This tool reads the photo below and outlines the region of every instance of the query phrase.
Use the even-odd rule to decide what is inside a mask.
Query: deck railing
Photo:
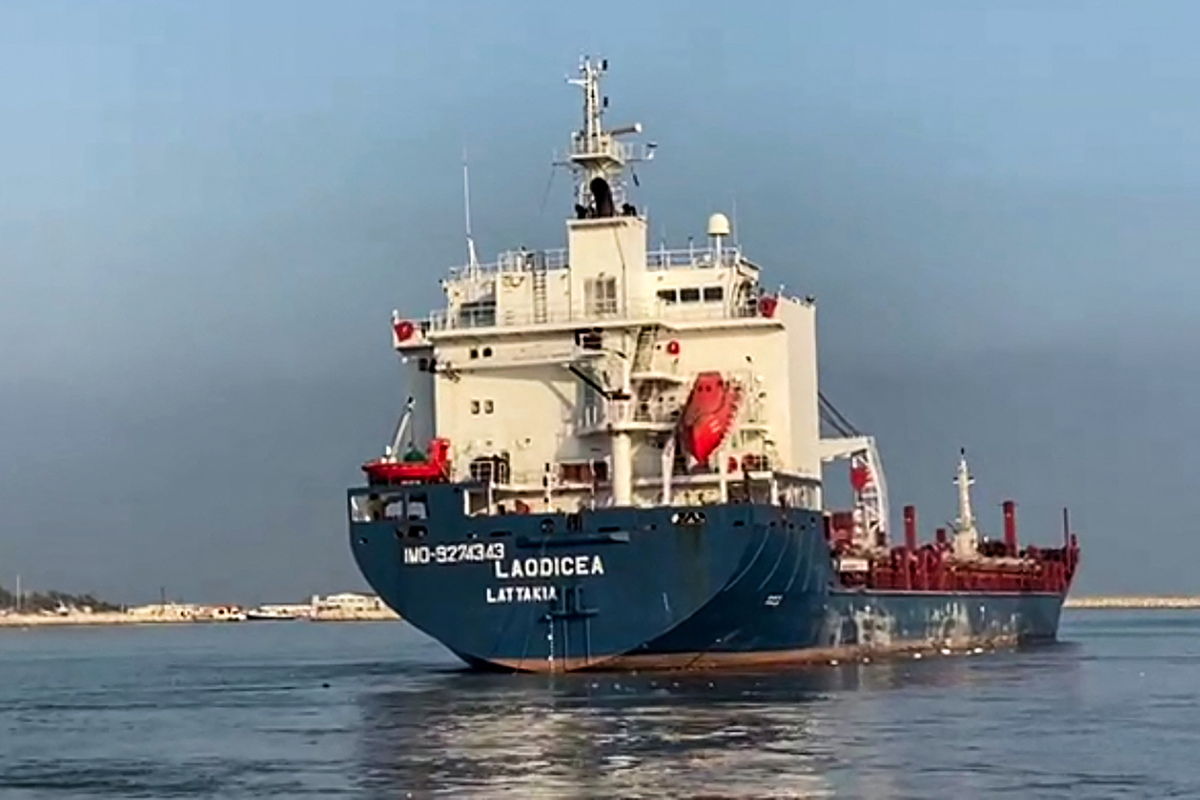
[[[438,331],[481,328],[526,326],[537,324],[583,324],[625,320],[636,321],[696,322],[751,318],[761,316],[756,306],[731,304],[727,301],[685,303],[648,300],[629,303],[610,312],[600,313],[595,309],[588,311],[560,307],[543,309],[539,313],[532,304],[499,308],[491,304],[460,308],[455,315],[441,309],[430,314],[425,330]]]
[[[568,265],[568,251],[565,247],[547,250],[515,250],[501,253],[495,262],[457,266],[450,269],[450,279],[455,281],[472,277],[507,273],[565,269]],[[675,268],[711,268],[716,266],[733,267],[740,265],[754,267],[738,247],[723,247],[718,254],[715,248],[705,246],[697,248],[684,248],[648,250],[646,254],[646,266],[649,271],[656,271]]]

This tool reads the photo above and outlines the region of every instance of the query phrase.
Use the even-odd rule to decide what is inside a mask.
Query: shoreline
[[[155,616],[117,612],[54,614],[0,614],[0,628],[56,627],[67,626],[109,626],[253,623],[260,622],[343,622],[398,621],[401,617],[387,608],[380,610],[362,611],[328,610],[316,614],[273,620],[203,618],[169,615]],[[1133,610],[1200,609],[1200,596],[1085,596],[1067,598],[1062,607],[1074,610]]]
[[[1086,596],[1073,598],[1069,597],[1064,603],[1064,608],[1077,609],[1105,610],[1200,609],[1200,596]]]
[[[401,617],[390,610],[353,612],[345,611],[319,613],[315,615],[272,620],[224,619],[201,618],[178,616],[147,616],[118,612],[75,613],[68,614],[0,614],[0,628],[48,627],[57,626],[110,626],[212,624],[249,624],[263,622],[345,622],[398,621]]]

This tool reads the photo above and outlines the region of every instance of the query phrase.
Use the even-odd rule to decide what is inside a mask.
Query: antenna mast
[[[620,136],[642,133],[642,124],[636,123],[607,130],[603,128],[603,115],[608,99],[601,94],[600,82],[608,67],[607,58],[594,61],[586,56],[580,59],[579,77],[567,78],[568,83],[583,89],[583,127],[572,134],[571,143],[566,160],[557,162],[571,167],[576,177],[576,212],[580,217],[611,215],[600,209],[610,197],[614,209],[621,209],[624,203],[623,174],[632,162],[652,160],[655,145],[650,143],[640,146],[619,141]],[[603,198],[593,196],[595,189],[609,197]]]
[[[469,170],[466,149],[464,145],[463,154],[463,182],[464,198],[465,230],[468,255],[468,268],[473,274],[478,268],[478,262],[471,227],[471,210],[469,180]]]

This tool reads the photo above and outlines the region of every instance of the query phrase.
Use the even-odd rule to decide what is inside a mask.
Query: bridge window
[[[495,325],[496,313],[495,300],[484,300],[480,301],[463,303],[459,308],[458,323],[457,327],[490,327]]]
[[[586,280],[584,285],[585,293],[585,307],[588,313],[597,316],[616,314],[618,309],[617,298],[617,282],[615,277],[601,277]]]
[[[718,302],[723,300],[723,287],[717,286],[711,286],[703,288],[703,300],[707,302]]]
[[[668,303],[673,303],[677,302],[678,296],[676,289],[663,289],[657,291],[657,297],[662,301]]]
[[[595,482],[604,482],[608,480],[608,465],[606,461],[599,460],[591,461],[563,462],[559,463],[559,475],[561,482],[569,484],[589,484]]]
[[[700,289],[695,287],[681,289],[679,294],[681,302],[699,302],[701,295]]]

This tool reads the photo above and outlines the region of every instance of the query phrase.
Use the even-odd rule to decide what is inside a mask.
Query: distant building
[[[340,593],[322,597],[313,594],[310,605],[314,613],[329,612],[354,613],[376,613],[385,611],[386,607],[380,598],[374,595],[369,595],[353,593]]]
[[[147,620],[168,620],[179,621],[196,619],[200,609],[194,604],[168,603],[159,603],[132,607],[128,608],[126,612],[129,616]]]

